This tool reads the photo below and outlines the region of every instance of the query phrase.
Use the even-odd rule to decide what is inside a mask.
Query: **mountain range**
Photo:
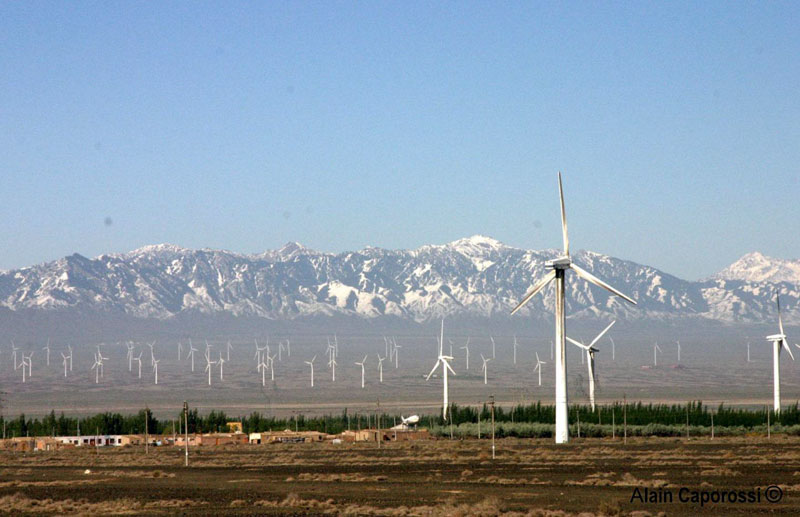
[[[369,247],[360,251],[335,254],[319,252],[291,242],[279,249],[252,255],[209,249],[191,250],[168,244],[146,246],[128,253],[103,255],[91,259],[75,254],[50,263],[0,272],[0,306],[10,311],[54,312],[74,309],[96,313],[110,312],[138,318],[164,320],[187,314],[222,315],[287,320],[308,316],[343,316],[365,319],[389,316],[420,323],[445,316],[508,318],[509,311],[544,273],[544,262],[559,255],[559,249],[528,250],[511,247],[489,237],[477,235],[441,245],[428,245],[412,250],[391,250]],[[728,322],[764,322],[776,319],[774,293],[780,292],[787,320],[800,317],[800,261],[773,259],[757,253],[748,254],[713,277],[700,281],[687,281],[645,265],[589,251],[579,251],[571,257],[578,264],[635,299],[639,305],[633,306],[568,274],[567,310],[569,315],[664,320],[687,317]],[[528,304],[522,312],[532,318],[550,318],[554,297],[551,287]]]

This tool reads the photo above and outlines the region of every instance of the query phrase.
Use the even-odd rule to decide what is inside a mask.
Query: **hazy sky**
[[[0,269],[25,266],[77,252],[89,256],[162,242],[256,253],[294,240],[324,251],[356,250],[366,245],[403,249],[483,233],[520,248],[560,247],[556,172],[563,171],[572,246],[649,264],[690,280],[712,274],[750,250],[785,258],[800,257],[800,5],[795,2],[598,3],[594,8],[583,2],[465,3],[367,2],[256,2],[254,6],[193,3],[105,2],[1,2],[0,13]]]

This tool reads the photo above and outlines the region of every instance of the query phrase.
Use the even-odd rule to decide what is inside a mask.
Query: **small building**
[[[228,432],[231,433],[241,433],[242,431],[242,423],[240,422],[228,422],[224,425],[228,426]]]
[[[258,433],[250,433],[249,438],[249,443],[254,444],[281,443],[306,443],[321,442],[330,437],[330,435],[315,431],[302,431],[296,432],[287,429],[283,431],[266,432]]]
[[[117,447],[129,445],[140,445],[144,443],[143,437],[139,435],[86,435],[82,436],[59,436],[54,439],[63,444],[67,444],[78,447],[83,446],[98,447],[113,446]]]

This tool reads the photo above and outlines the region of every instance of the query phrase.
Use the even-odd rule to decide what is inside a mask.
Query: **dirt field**
[[[373,444],[292,444],[191,449],[191,467],[183,468],[183,451],[172,448],[151,449],[149,455],[137,448],[0,454],[0,511],[12,514],[89,514],[294,515],[317,514],[387,515],[573,515],[684,515],[713,514],[736,515],[797,515],[800,510],[800,439],[780,436],[768,442],[762,437],[708,440],[648,439],[630,440],[626,446],[619,440],[577,440],[566,446],[556,446],[549,440],[508,439],[497,441],[497,459],[491,460],[490,441],[437,441],[388,445],[380,450]],[[741,490],[761,489],[761,502],[701,504],[679,501],[682,486],[684,497],[692,498],[692,491]],[[635,489],[673,495],[673,503],[630,502]],[[765,488],[778,484],[784,493],[781,502],[767,502]]]

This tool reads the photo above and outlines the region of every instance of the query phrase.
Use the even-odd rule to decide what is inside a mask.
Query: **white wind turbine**
[[[223,374],[224,364],[226,361],[222,356],[222,352],[220,352],[219,355],[219,359],[216,364],[219,364],[220,370],[220,381],[222,382],[224,379]]]
[[[158,364],[161,360],[153,360],[154,383],[156,386],[158,383]]]
[[[191,372],[195,372],[194,360],[194,356],[198,349],[194,348],[190,341],[189,350],[187,357],[190,359],[191,363]]]
[[[310,385],[313,389],[314,385],[314,364],[313,364],[316,358],[316,354],[315,354],[310,361],[303,361],[310,366],[310,374],[311,376],[310,381]],[[280,347],[279,349],[279,358],[280,356]]]
[[[773,360],[774,382],[774,412],[781,412],[780,388],[780,352],[783,347],[794,361],[793,353],[788,345],[783,327],[779,296],[776,292],[776,301],[778,312],[779,333],[767,336],[766,339],[773,343]]]
[[[62,352],[61,353],[63,361],[64,371],[64,375],[65,379],[67,377],[68,361],[68,356]]]
[[[14,343],[13,339],[12,341],[12,350],[11,348],[12,356],[12,362],[16,368],[14,369],[18,369],[17,364],[17,352],[19,349]]]
[[[598,350],[594,346],[602,337],[615,323],[613,320],[608,326],[595,337],[589,345],[586,345],[567,336],[567,340],[586,351],[586,355],[588,359],[589,393],[590,403],[592,411],[595,412],[595,354]]]
[[[615,361],[615,343],[612,337],[609,337],[610,340],[612,344],[612,361]]]
[[[750,351],[750,342],[748,342],[747,345],[747,361],[748,363],[751,362]]]
[[[233,348],[233,346],[229,340],[226,345],[226,361],[230,361],[230,353]]]
[[[73,351],[71,345],[68,345],[69,355],[69,369],[71,373],[73,370]]]
[[[42,349],[46,352],[46,366],[50,366],[50,339],[48,339],[47,345]]]
[[[397,344],[395,340],[394,343],[394,350],[395,368],[398,369],[399,367],[399,349],[403,347],[402,346]]]
[[[267,355],[268,360],[270,369],[271,377],[271,381],[275,381],[274,374],[274,362],[276,355],[277,354],[273,354],[272,356]]]
[[[558,347],[555,356],[556,379],[555,384],[556,425],[555,438],[555,443],[565,443],[569,440],[568,417],[568,406],[566,364],[566,350],[565,275],[567,270],[571,269],[580,277],[592,284],[607,290],[631,303],[636,304],[634,300],[618,291],[592,274],[573,263],[569,254],[569,242],[561,176],[560,172],[558,176],[564,249],[564,256],[545,262],[545,267],[550,270],[532,289],[512,311],[512,315],[520,310],[529,300],[551,282],[555,280],[556,293],[555,306],[555,341],[554,348]]]
[[[654,367],[657,367],[657,354],[662,352],[662,350],[658,344],[657,341],[654,345]]]
[[[211,361],[209,356],[206,355],[205,357],[207,364],[205,368],[205,370],[208,374],[208,383],[209,387],[211,385],[212,365],[218,364],[214,361]]]
[[[365,386],[365,367],[364,365],[367,358],[367,355],[365,355],[361,362],[355,362],[356,365],[360,365],[361,367],[361,388],[363,389]]]
[[[279,342],[278,353],[278,361],[281,362],[282,360],[282,353],[284,349],[284,346],[282,342],[283,341]]]
[[[287,357],[291,357],[291,354],[290,341],[288,338],[286,341],[286,345]]]
[[[140,354],[133,360],[137,361],[138,365],[138,378],[141,379],[142,360],[141,359],[144,351],[140,351]]]
[[[677,355],[678,355],[677,359],[680,364],[681,358],[681,346],[680,341],[676,341],[677,345]]]
[[[128,360],[129,366],[129,372],[133,371],[132,370],[133,355],[134,345],[130,343],[129,342],[126,346],[127,350],[126,359]]]
[[[91,368],[95,370],[96,376],[96,384],[100,383],[99,382],[99,376],[100,368],[102,364],[101,362],[101,358],[97,358],[99,354],[95,354],[95,359],[94,363]]]
[[[465,345],[466,346],[460,347],[460,348],[465,350],[466,362],[466,370],[469,370],[469,341],[470,343],[469,337]]]
[[[329,360],[328,364],[332,371],[332,382],[335,382],[335,367],[337,363],[336,360],[335,348],[329,344],[328,352],[329,350]]]
[[[496,350],[495,341],[493,337],[491,335],[490,338],[492,346],[492,359],[495,359],[496,357]]]
[[[262,387],[266,386],[265,385],[265,378],[266,370],[268,366],[264,361],[264,360],[263,356],[257,367],[261,374],[262,380]]]
[[[539,355],[538,357],[538,352],[536,352],[536,357],[537,363],[534,369],[534,373],[538,371],[538,385],[541,386],[542,365],[547,364],[546,362],[540,360]]]
[[[155,341],[151,342],[153,343],[148,343],[149,348],[150,346],[151,364],[151,368],[155,363],[154,349]]]
[[[382,357],[379,354],[378,357],[379,379],[379,382],[382,383],[383,381],[383,370],[382,363],[386,358],[387,357]]]
[[[486,385],[488,382],[488,362],[492,360],[491,358],[485,358],[481,352],[482,363],[483,362],[482,366],[482,370],[484,375],[484,384]]]
[[[183,350],[183,346],[181,340],[179,340],[177,344],[177,357],[179,361],[182,357]]]
[[[443,353],[443,321],[442,319],[439,343],[439,351],[437,360],[435,364],[426,379],[427,382],[441,363],[442,368],[443,390],[443,410],[442,415],[444,420],[448,419],[449,402],[448,397],[448,369],[453,375],[457,375],[450,365],[448,361],[453,360],[453,356],[445,356]]]
[[[23,354],[23,361],[27,361],[28,371],[28,377],[30,378],[32,375],[32,357],[34,353],[35,352],[30,352],[27,357]]]
[[[518,345],[517,338],[518,337],[514,336],[513,341],[513,364],[516,365],[517,363],[517,349]]]

